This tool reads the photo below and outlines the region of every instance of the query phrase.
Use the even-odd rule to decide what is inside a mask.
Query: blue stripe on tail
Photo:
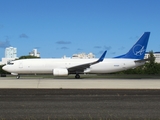
[[[145,32],[142,36],[135,44],[129,51],[129,52],[123,55],[115,57],[116,58],[123,58],[138,59],[144,59],[144,56],[146,51],[149,38],[150,34],[150,32]]]

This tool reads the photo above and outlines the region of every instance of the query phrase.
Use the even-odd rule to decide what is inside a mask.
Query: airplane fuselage
[[[80,64],[84,64],[92,62],[96,60],[97,59],[26,59],[22,60],[12,61],[12,64],[5,65],[3,69],[12,73],[13,74],[37,74],[41,73],[48,74],[53,74],[53,70],[56,69],[67,69],[73,66],[76,66]],[[83,73],[109,73],[116,72],[136,67],[144,64],[146,62],[136,63],[135,60],[137,59],[120,59],[116,58],[118,59],[104,59],[103,62],[100,62],[96,64],[92,65],[88,68],[83,71]],[[71,74],[73,73],[69,73],[67,74]],[[9,70],[8,68],[9,66]]]

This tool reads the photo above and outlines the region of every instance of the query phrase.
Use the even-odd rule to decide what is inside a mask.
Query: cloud
[[[5,48],[10,46],[10,41],[8,40],[8,36],[5,41],[0,41],[0,48]]]
[[[104,53],[104,51],[102,50],[97,53],[100,54]]]
[[[99,49],[102,47],[100,46],[94,46],[94,48]]]
[[[77,51],[80,51],[84,49],[78,48]]]
[[[139,36],[133,36],[135,37],[130,37],[128,38],[132,40],[136,39],[136,40],[140,38]]]
[[[25,34],[23,33],[18,37],[23,38],[30,38]]]
[[[61,44],[62,45],[67,44],[71,44],[71,42],[67,41],[57,41],[56,44]]]
[[[70,48],[67,47],[61,47],[61,49],[66,50]]]
[[[112,47],[110,46],[104,46],[104,49],[108,51],[112,49]]]

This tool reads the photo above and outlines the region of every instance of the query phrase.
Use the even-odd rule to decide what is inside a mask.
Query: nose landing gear
[[[20,75],[16,75],[18,76],[15,78],[19,79],[20,77]]]

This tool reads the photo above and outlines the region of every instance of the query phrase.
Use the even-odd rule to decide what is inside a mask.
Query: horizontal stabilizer
[[[134,62],[145,62],[150,60],[150,58],[145,59],[137,60]]]

